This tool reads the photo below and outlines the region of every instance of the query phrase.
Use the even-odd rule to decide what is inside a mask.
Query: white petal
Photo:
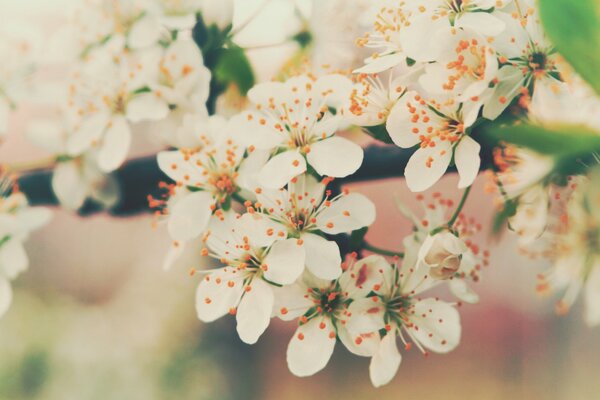
[[[299,245],[297,239],[285,239],[287,240],[278,241],[273,244],[263,262],[267,269],[264,273],[265,278],[276,283],[285,285],[293,283],[300,275],[304,269],[305,261],[305,252],[303,247]]]
[[[372,384],[376,387],[382,386],[390,382],[396,374],[402,359],[401,355],[398,350],[396,343],[396,337],[395,333],[390,332],[382,339],[377,353],[372,357],[369,369],[369,373]]]
[[[597,262],[593,267],[592,271],[585,285],[584,294],[584,321],[590,326],[597,326],[600,322],[600,266]]]
[[[285,321],[291,321],[303,315],[309,309],[315,305],[310,298],[304,296],[307,294],[307,287],[299,283],[294,283],[294,284],[281,287],[274,287],[273,289],[275,297],[275,307],[274,305],[273,315]]]
[[[227,314],[237,307],[244,290],[242,279],[232,274],[229,267],[217,271],[203,278],[198,287],[196,294],[196,309],[198,318],[204,322],[211,322]]]
[[[342,326],[338,326],[338,336],[343,345],[352,353],[364,357],[370,357],[374,355],[379,347],[380,340],[380,336],[378,332],[376,332],[365,334],[353,334]]]
[[[412,99],[418,94],[415,92],[407,92],[394,106],[391,110],[386,123],[386,128],[393,142],[398,146],[402,148],[410,148],[416,145],[420,142],[419,135],[412,132],[414,125],[411,121],[413,114],[409,112],[408,99]]]
[[[461,334],[460,316],[457,310],[451,305],[440,300],[430,298],[415,302],[413,309],[414,313],[409,319],[414,325],[410,328],[410,332],[423,347],[438,353],[446,353],[456,348],[459,343]]]
[[[157,154],[157,160],[159,167],[168,177],[177,182],[193,186],[198,183],[202,183],[206,180],[201,174],[200,169],[196,167],[195,163],[190,161],[192,159],[187,160],[185,155],[181,151],[176,150],[172,151],[163,151]]]
[[[338,278],[342,272],[340,251],[338,246],[335,241],[330,241],[318,235],[308,233],[300,236],[304,243],[304,247],[306,252],[306,267],[316,276],[323,279],[332,280]]]
[[[348,310],[351,315],[346,324],[347,329],[351,332],[355,334],[378,332],[381,329],[385,327],[384,317],[385,311],[385,305],[379,301],[374,303],[373,298],[362,297],[355,300],[350,304]]]
[[[372,224],[376,217],[376,212],[375,205],[364,195],[357,193],[350,193],[331,203],[332,204],[319,214],[317,218],[317,225],[321,231],[330,234],[336,234],[344,232],[349,232]]]
[[[500,19],[486,12],[465,12],[457,18],[455,26],[459,28],[467,28],[486,36],[496,36],[503,32],[507,25]]]
[[[248,344],[254,344],[269,325],[274,302],[274,297],[273,292],[269,284],[260,279],[254,279],[249,286],[249,291],[246,291],[239,304],[236,315],[237,327],[237,331],[241,340]]]
[[[248,91],[247,96],[250,101],[255,104],[268,104],[270,98],[271,99],[278,98],[285,94],[285,85],[280,82],[264,82],[254,86]]]
[[[158,42],[159,37],[160,39],[161,27],[159,22],[154,16],[147,15],[136,22],[132,27],[129,33],[128,40],[128,45],[133,49],[148,47]]]
[[[360,146],[344,138],[340,137],[334,136],[311,145],[310,151],[307,155],[307,159],[310,165],[322,176],[340,177],[344,177],[356,172],[362,163],[364,155],[363,150]]]
[[[109,122],[110,117],[104,113],[98,113],[86,118],[78,128],[73,133],[68,139],[67,144],[67,149],[70,155],[79,155],[90,148],[96,143],[98,142]]]
[[[154,93],[143,93],[135,97],[128,102],[127,105],[126,115],[128,120],[132,122],[149,121],[158,121],[168,116],[170,110],[167,103],[163,98]]]
[[[377,285],[381,286],[384,281],[390,282],[392,279],[391,275],[392,269],[390,265],[384,257],[377,255],[371,255],[356,262],[347,270],[342,275],[339,279],[340,284],[351,298],[358,299],[367,296],[368,293],[375,289]]]
[[[171,245],[164,259],[163,264],[163,270],[167,271],[171,269],[172,267],[183,253],[185,247],[183,243],[179,243],[178,245]]]
[[[6,134],[8,127],[8,122],[10,111],[10,106],[6,100],[2,97],[0,97],[0,136]]]
[[[277,155],[268,161],[264,167],[261,170],[258,177],[259,183],[266,188],[277,189],[282,187],[288,183],[294,177],[305,172],[306,170],[306,162],[304,158],[298,150],[291,150]]]
[[[463,279],[455,278],[449,281],[449,286],[451,293],[462,301],[471,304],[475,304],[479,302],[479,295],[471,289]]]
[[[13,298],[12,289],[9,281],[3,277],[0,276],[0,318],[6,313],[10,306],[12,302],[12,296]]]
[[[2,268],[4,274],[7,278],[12,279],[16,278],[17,275],[28,268],[29,262],[26,252],[21,242],[15,239],[11,239],[0,247],[0,268]]]
[[[267,217],[261,214],[255,213],[247,213],[234,220],[234,228],[237,234],[241,237],[248,237],[249,243],[252,247],[268,247],[278,238],[279,230],[277,229],[281,226],[275,223]]]
[[[407,185],[412,192],[421,192],[433,186],[443,175],[446,171],[450,162],[452,154],[451,147],[447,140],[439,143],[434,147],[421,148],[414,153],[407,164],[405,171],[405,176]]]
[[[405,62],[406,56],[400,53],[393,54],[382,56],[372,59],[370,59],[366,65],[353,71],[355,73],[364,73],[369,74],[378,73],[387,70],[396,66],[401,63]]]
[[[481,146],[475,140],[468,136],[464,136],[460,141],[455,150],[454,157],[457,169],[460,177],[458,185],[459,188],[464,188],[470,186],[476,178],[479,171],[481,161],[479,154]]]
[[[318,316],[310,320],[305,324],[298,327],[287,348],[287,361],[290,371],[295,375],[301,377],[312,375],[324,368],[328,362],[333,352],[336,340],[334,328],[329,318]]]
[[[128,123],[124,117],[114,117],[104,135],[103,142],[98,157],[98,167],[104,172],[110,172],[118,168],[126,159],[131,143],[131,131]]]
[[[56,167],[52,179],[52,188],[62,206],[71,210],[76,210],[82,206],[87,194],[87,189],[85,184],[82,179],[81,173],[75,162],[61,162]]]
[[[262,125],[257,122],[263,118],[259,113],[249,113],[241,113],[231,118],[229,122],[229,129],[237,140],[242,144],[248,147],[253,146],[259,149],[266,150],[270,150],[280,145],[286,136],[274,128],[268,125]],[[249,115],[253,116],[249,121],[248,117]]]
[[[198,236],[206,229],[212,212],[211,207],[214,203],[214,198],[207,192],[199,191],[187,195],[187,196],[177,201],[170,211],[168,226],[168,230],[170,235],[174,240],[183,241],[189,240]]]

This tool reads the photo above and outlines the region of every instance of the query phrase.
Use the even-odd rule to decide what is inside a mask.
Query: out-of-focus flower
[[[202,3],[201,7],[202,17],[206,24],[215,24],[222,29],[232,24],[234,11],[234,0],[198,0]]]
[[[391,138],[398,147],[407,148],[419,145],[419,149],[412,155],[405,169],[405,176],[408,187],[414,192],[420,192],[427,189],[437,182],[446,171],[453,158],[460,177],[458,187],[463,188],[471,185],[478,174],[480,163],[479,151],[481,146],[468,135],[468,129],[475,121],[477,117],[477,109],[468,107],[451,99],[446,100],[426,99],[413,90],[405,93],[392,109],[387,120],[386,126]]]
[[[383,331],[383,336],[372,354],[369,370],[372,383],[377,387],[388,384],[395,375],[401,362],[401,355],[398,350],[396,342],[398,336],[408,350],[413,344],[423,352],[432,351],[438,353],[446,353],[454,349],[459,343],[461,334],[460,315],[453,305],[433,297],[423,299],[420,295],[427,286],[423,284],[429,273],[429,269],[406,265],[399,267],[395,264],[392,266],[382,259],[378,262],[378,271],[382,276],[382,284],[375,287],[369,296],[352,302],[348,308],[351,317],[348,322],[347,329],[356,335],[356,340],[360,342],[364,335],[374,334],[378,336]]]
[[[120,166],[126,159],[131,143],[131,124],[142,121],[155,121],[165,118],[169,113],[169,107],[162,98],[162,92],[148,88],[151,82],[151,65],[144,64],[142,60],[131,60],[120,57],[116,63],[112,56],[106,55],[101,59],[97,59],[85,66],[77,78],[69,87],[68,105],[72,120],[77,121],[75,131],[68,137],[67,148],[70,156],[76,156],[98,147],[98,167],[104,172],[111,172]]]
[[[280,240],[268,218],[261,215],[248,213],[241,216],[230,213],[224,213],[212,219],[204,239],[208,250],[204,252],[227,266],[209,272],[203,278],[197,290],[196,305],[198,316],[203,322],[211,322],[229,313],[236,314],[237,332],[243,341],[250,344],[255,343],[268,326],[273,312],[274,298],[273,288],[277,285],[287,285],[293,283],[303,271],[305,258],[298,240],[293,238]]]
[[[262,213],[272,220],[277,223],[280,232],[285,232],[288,237],[298,238],[306,255],[306,266],[311,273],[322,279],[337,279],[342,272],[340,266],[341,262],[340,251],[336,242],[326,239],[323,234],[333,235],[353,231],[371,225],[375,219],[375,206],[367,197],[358,193],[343,193],[332,198],[326,188],[326,182],[319,182],[313,177],[305,174],[294,178],[288,185],[287,189],[272,190],[260,188],[256,190],[257,201],[254,205],[249,207],[249,211]]]
[[[505,197],[504,201],[516,201],[516,213],[509,218],[509,227],[519,235],[519,240],[522,245],[529,245],[542,234],[547,225],[548,219],[550,196],[547,179],[555,165],[552,158],[538,154],[526,149],[509,146],[502,149],[498,149],[495,154],[495,161],[499,170],[495,177],[500,193]]]
[[[539,276],[540,281],[537,288],[539,292],[543,294],[551,290],[563,292],[562,299],[556,304],[556,310],[560,315],[568,312],[583,290],[584,312],[584,319],[589,326],[596,326],[600,324],[600,258],[598,254],[600,247],[600,216],[596,206],[600,201],[600,192],[598,188],[598,176],[596,171],[589,177],[579,177],[571,179],[571,187],[573,191],[566,202],[563,216],[555,221],[546,235],[548,249],[545,253],[553,262],[553,267]]]
[[[251,89],[248,95],[255,109],[241,114],[236,120],[249,132],[243,139],[247,145],[262,150],[272,151],[272,156],[259,173],[259,183],[266,188],[279,188],[285,185],[294,177],[305,172],[309,164],[320,176],[344,177],[355,172],[362,163],[363,151],[358,145],[344,138],[334,135],[341,126],[342,116],[331,112],[329,107],[338,108],[349,96],[352,82],[346,77],[339,75],[327,75],[318,79],[308,76],[300,76],[289,79],[285,83],[277,82],[262,83]]]
[[[0,30],[0,56],[3,60],[0,66],[0,139],[7,133],[9,113],[11,109],[16,107],[19,100],[21,100],[26,91],[27,79],[33,71],[39,55],[40,37],[38,32],[29,28],[25,25],[14,22],[8,22],[3,20]]]
[[[67,150],[67,143],[69,135],[69,128],[55,120],[36,120],[29,125],[28,138],[35,144],[56,156],[56,163],[52,178],[52,188],[61,205],[67,209],[76,210],[81,207],[86,199],[91,199],[99,203],[105,208],[109,208],[117,203],[119,196],[118,185],[113,176],[101,172],[98,168],[95,153],[89,152],[73,157],[69,156]]]
[[[32,232],[46,224],[50,219],[51,215],[50,211],[44,208],[33,208],[29,206],[26,198],[4,174],[0,174],[0,316],[6,312],[12,301],[12,290],[9,281],[14,279],[29,266],[29,261],[24,247],[24,243]]]

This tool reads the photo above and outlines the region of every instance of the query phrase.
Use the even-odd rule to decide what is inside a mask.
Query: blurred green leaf
[[[542,22],[547,33],[559,52],[590,85],[600,94],[600,0],[539,0],[540,11]]]
[[[515,124],[517,125],[494,127],[487,127],[483,132],[484,135],[497,141],[503,141],[528,148],[542,154],[559,157],[587,154],[600,150],[600,133],[594,131],[584,126],[568,125],[557,125],[550,127],[545,127],[527,124]]]
[[[254,85],[254,76],[251,65],[242,48],[231,44],[229,48],[223,49],[218,60],[214,73],[217,80],[224,84],[232,83],[236,84],[241,94],[245,96],[249,89]]]

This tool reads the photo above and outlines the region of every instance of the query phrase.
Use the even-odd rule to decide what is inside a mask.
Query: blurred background
[[[194,308],[194,294],[199,278],[190,276],[189,269],[199,267],[194,247],[174,269],[167,273],[160,267],[170,241],[162,227],[154,229],[149,215],[121,219],[98,215],[85,218],[56,209],[52,223],[35,233],[27,245],[31,268],[14,282],[15,296],[11,309],[0,322],[0,399],[88,400],[99,399],[151,400],[156,399],[276,399],[337,398],[368,399],[600,399],[600,380],[595,379],[600,368],[600,331],[584,327],[578,305],[565,317],[554,315],[553,300],[535,295],[536,273],[545,267],[519,255],[514,238],[506,234],[495,240],[489,235],[494,199],[484,192],[485,177],[481,177],[464,211],[485,225],[479,241],[492,251],[491,262],[477,288],[482,303],[460,307],[464,331],[461,345],[450,354],[423,356],[415,349],[405,353],[398,375],[388,386],[374,390],[368,379],[368,360],[353,356],[339,345],[327,369],[313,377],[300,379],[288,373],[284,351],[296,325],[274,321],[255,346],[244,345],[236,336],[234,319],[229,317],[208,325],[197,320]],[[378,205],[378,220],[369,232],[369,240],[384,248],[397,249],[411,227],[395,206],[394,195],[418,211],[417,203],[400,180],[387,180],[350,187],[367,195]],[[0,21],[18,19],[52,33],[65,15],[65,8],[75,2],[66,0],[0,0]],[[0,162],[33,161],[45,155],[27,142],[24,134],[28,121],[45,112],[37,103],[24,104],[11,116],[8,139],[0,148]],[[296,49],[286,44],[278,49],[269,48],[252,57],[261,79],[270,79]],[[290,24],[286,16],[286,0],[276,0],[277,9],[247,28],[257,40],[275,40],[272,35],[262,39],[259,27],[267,21],[284,36]],[[458,201],[455,176],[448,176],[435,189]],[[141,141],[136,147],[138,154],[152,153],[154,143]],[[254,0],[242,0],[239,9],[251,14]]]

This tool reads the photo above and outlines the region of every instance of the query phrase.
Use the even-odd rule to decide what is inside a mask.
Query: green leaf
[[[600,150],[600,133],[594,131],[584,126],[570,125],[556,125],[549,127],[544,127],[536,125],[524,124],[516,124],[518,125],[495,127],[487,127],[480,133],[497,141],[503,141],[528,148],[542,154],[559,157],[587,154]]]
[[[600,0],[539,0],[540,11],[542,22],[547,33],[559,52],[590,85],[600,95]]]
[[[367,134],[375,139],[388,144],[394,144],[388,133],[385,124],[369,127],[365,127],[364,130]]]
[[[216,79],[221,83],[226,85],[232,83],[236,84],[241,94],[245,95],[255,83],[254,74],[248,58],[247,58],[243,49],[232,44],[231,46],[221,51],[214,71]]]

